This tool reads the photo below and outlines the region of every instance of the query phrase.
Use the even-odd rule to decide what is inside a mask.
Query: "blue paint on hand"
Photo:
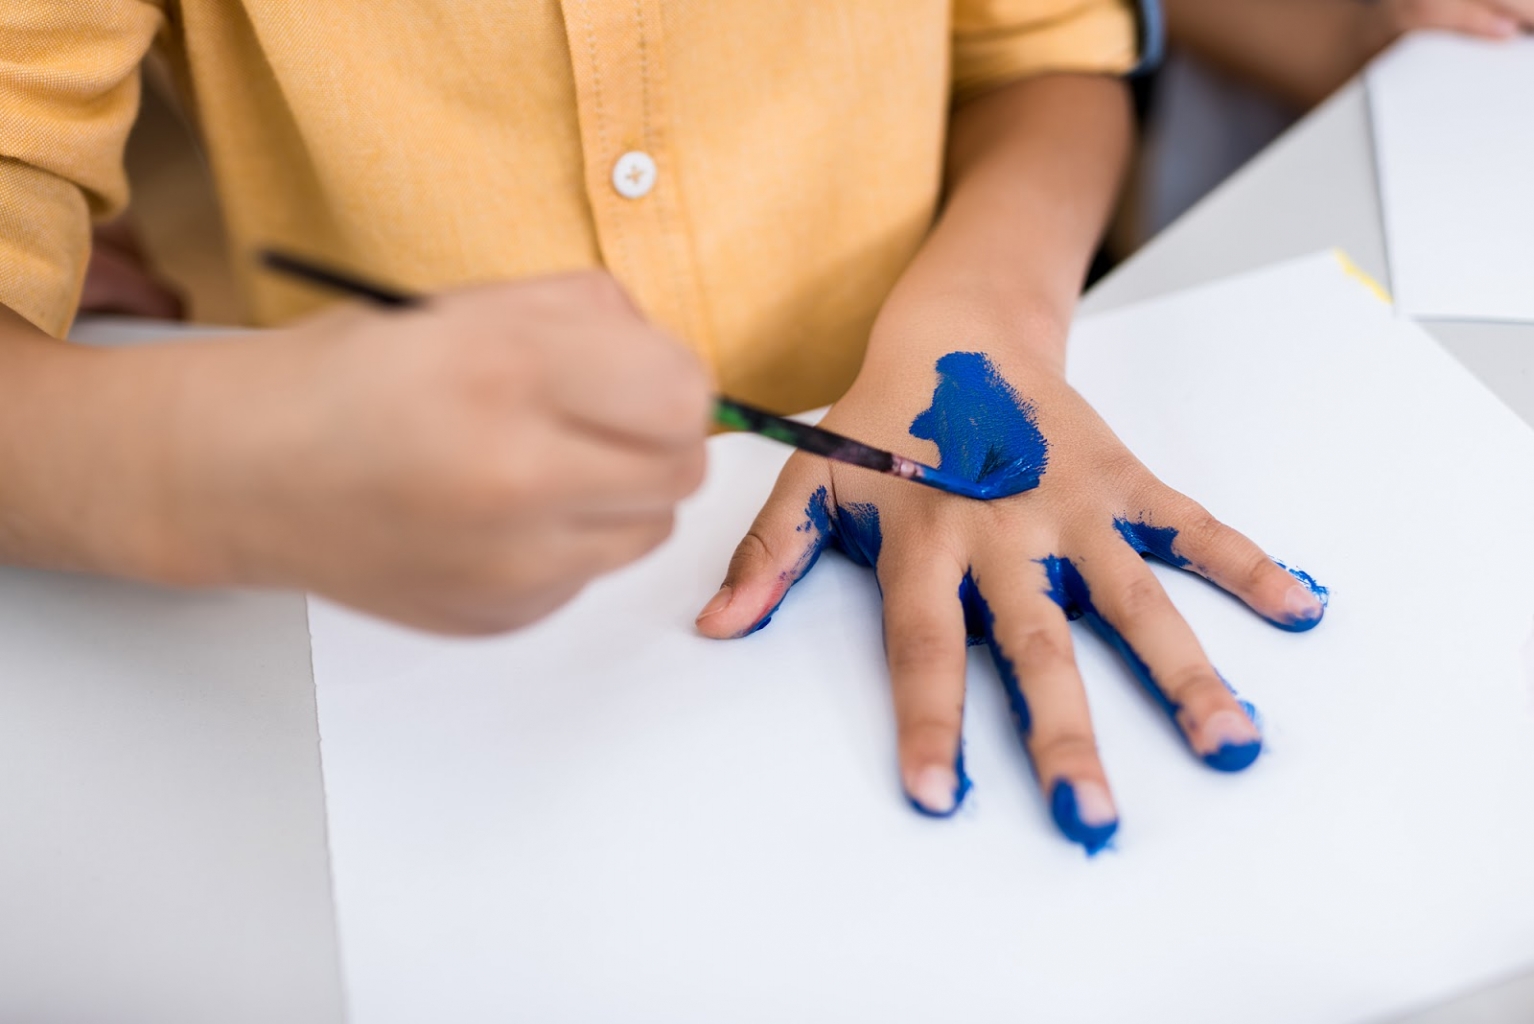
[[[878,508],[872,503],[855,502],[839,506],[827,517],[831,523],[831,544],[856,564],[868,568],[875,568],[882,549],[883,538]],[[817,492],[818,499],[824,503],[826,499],[826,489],[820,488]]]
[[[951,352],[937,360],[938,381],[930,407],[917,416],[909,428],[914,437],[935,442],[939,451],[938,474],[929,474],[927,480],[943,488],[985,499],[1005,497],[1037,487],[1047,464],[1048,445],[1035,422],[1033,407],[1004,379],[983,353]]]
[[[947,811],[936,811],[925,806],[907,794],[906,801],[916,811],[923,816],[936,819],[944,819],[952,817],[959,810],[972,787],[972,782],[965,770],[962,739],[956,755],[954,769],[957,781],[953,796],[953,803]]]
[[[1118,532],[1132,548],[1142,555],[1151,555],[1172,566],[1182,568],[1190,565],[1190,561],[1176,552],[1174,544],[1179,532],[1174,527],[1158,527],[1142,522],[1133,522],[1120,517],[1114,519],[1114,525]]]
[[[1071,618],[1082,617],[1122,658],[1146,691],[1175,723],[1180,707],[1168,697],[1156,681],[1149,667],[1122,635],[1093,605],[1089,587],[1075,566],[1069,559],[1050,556],[1041,560],[1050,584],[1048,594]],[[1261,752],[1261,741],[1242,744],[1225,744],[1219,750],[1201,757],[1209,766],[1222,771],[1239,771],[1251,765]],[[1237,699],[1250,719],[1256,720],[1255,709],[1248,703]],[[1235,693],[1226,681],[1226,687]]]
[[[796,532],[810,534],[811,542],[792,569],[782,573],[783,593],[775,605],[750,627],[738,634],[737,638],[748,636],[766,627],[781,606],[791,588],[811,570],[821,554],[828,546],[841,551],[856,564],[871,568],[875,566],[882,548],[882,531],[877,507],[870,503],[851,503],[838,507],[831,504],[827,488],[821,485],[812,493],[805,510],[805,520],[796,528]]]
[[[1216,751],[1203,755],[1202,759],[1206,765],[1218,771],[1230,773],[1242,771],[1256,761],[1261,751],[1262,746],[1260,741],[1237,744],[1224,743]]]
[[[1118,820],[1090,826],[1081,819],[1074,787],[1070,780],[1060,779],[1055,784],[1050,798],[1051,814],[1059,830],[1068,838],[1084,847],[1088,856],[1094,856],[1106,847],[1118,828]]]
[[[1274,563],[1287,572],[1307,589],[1319,602],[1321,609],[1320,613],[1312,616],[1291,617],[1284,619],[1269,619],[1274,625],[1291,632],[1303,632],[1314,628],[1322,619],[1329,604],[1330,596],[1329,588],[1321,584],[1305,571],[1288,565],[1277,559],[1273,559]]]

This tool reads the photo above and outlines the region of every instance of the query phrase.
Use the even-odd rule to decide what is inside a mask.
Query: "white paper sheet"
[[[1378,176],[1393,291],[1401,310],[1420,318],[1534,321],[1534,37],[1498,44],[1442,33],[1411,36],[1377,61],[1367,72]]]
[[[1521,659],[1534,617],[1534,435],[1452,359],[1325,254],[1082,323],[1073,342],[1071,375],[1133,449],[1165,478],[1334,588],[1329,618],[1311,634],[1280,633],[1202,581],[1166,569],[1162,577],[1225,674],[1263,710],[1270,748],[1248,773],[1226,777],[1202,767],[1103,644],[1078,628],[1079,656],[1123,820],[1115,849],[1091,860],[1055,833],[1009,724],[992,666],[972,656],[965,742],[976,790],[954,821],[926,820],[909,811],[898,790],[875,586],[869,574],[830,554],[792,594],[769,629],[739,642],[706,642],[690,626],[785,456],[771,443],[742,435],[714,440],[709,480],[666,547],[530,631],[500,640],[452,641],[411,634],[314,601],[311,622],[343,961],[355,1024],[415,1021],[718,1022],[1336,1022],[1369,1020],[1534,962],[1534,727]]]

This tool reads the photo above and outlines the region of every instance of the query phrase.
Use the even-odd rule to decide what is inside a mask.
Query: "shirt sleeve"
[[[1160,21],[1157,0],[953,0],[953,82],[955,99],[962,99],[1021,78],[1052,72],[1129,74],[1155,58],[1160,49]]]
[[[139,67],[163,21],[159,3],[148,0],[31,0],[0,4],[0,301],[51,334],[63,336],[73,318],[89,256],[91,220],[111,217],[126,205],[128,189],[122,154],[139,105]]]

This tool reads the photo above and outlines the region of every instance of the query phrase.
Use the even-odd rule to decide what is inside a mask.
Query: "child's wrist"
[[[70,436],[60,452],[61,480],[66,481],[54,519],[66,534],[60,540],[82,569],[170,585],[214,585],[236,583],[224,568],[229,562],[218,531],[198,518],[196,504],[185,500],[208,469],[189,463],[181,454],[191,448],[179,433],[189,427],[180,412],[188,386],[187,361],[203,355],[178,346],[158,346],[87,353],[55,387],[75,411]]]
[[[929,362],[950,351],[980,351],[1004,357],[1013,364],[1026,364],[1046,373],[1063,374],[1069,323],[1069,316],[1042,303],[1031,303],[1014,299],[1008,303],[967,301],[908,304],[882,313],[870,336],[868,361],[923,359]]]

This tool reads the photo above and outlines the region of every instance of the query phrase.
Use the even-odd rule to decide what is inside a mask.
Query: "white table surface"
[[[263,1022],[342,1024],[344,1012],[330,885],[314,696],[303,600],[292,594],[192,594],[66,575],[0,568],[0,1021]],[[1363,93],[1356,85],[1342,92],[1096,288],[1084,308],[1104,310],[1332,245],[1345,249],[1364,270],[1388,285]],[[1534,423],[1534,326],[1432,324],[1433,333],[1529,422]],[[1534,1020],[1533,972],[1402,1020],[1398,1024],[1469,1024]],[[77,338],[96,343],[126,343],[164,332],[97,322],[80,327]]]

